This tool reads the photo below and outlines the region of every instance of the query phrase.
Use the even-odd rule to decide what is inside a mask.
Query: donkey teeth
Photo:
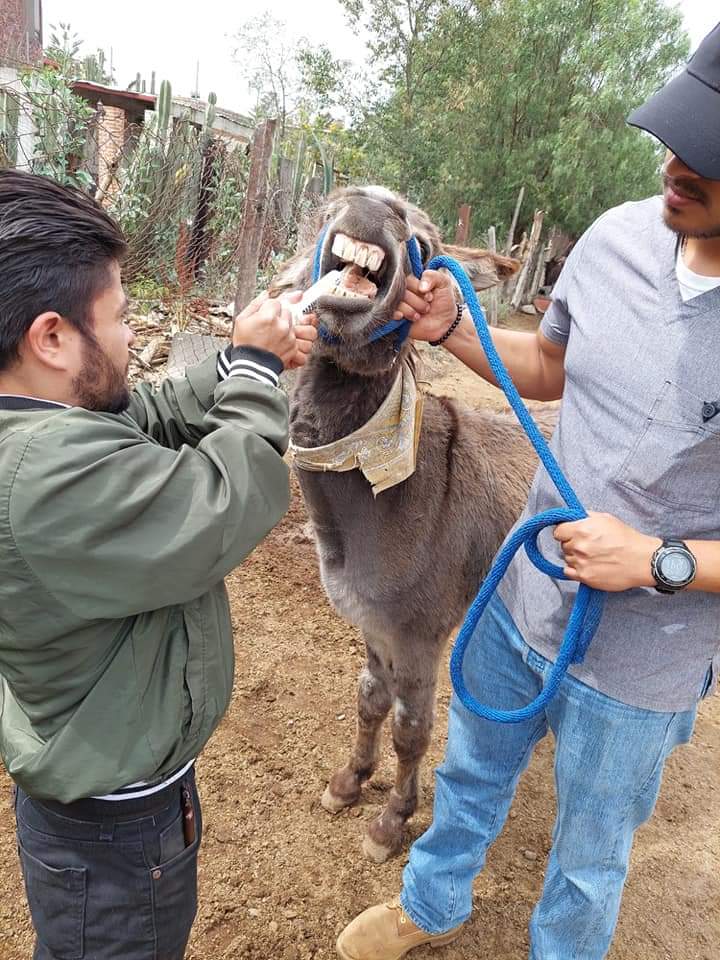
[[[347,251],[349,253],[351,252],[354,256],[354,246],[350,240],[343,234],[338,233],[335,237],[333,242],[332,251],[334,255],[344,260],[346,257],[346,246],[351,246],[353,247],[352,251]]]
[[[366,245],[359,244],[356,248],[354,260],[355,264],[363,268],[367,267],[368,263],[369,251]]]
[[[359,244],[356,250],[355,261],[360,267],[365,267],[374,272],[378,270],[385,259],[385,251],[379,246],[372,244]]]
[[[356,253],[356,243],[350,238],[343,234],[337,234],[333,244],[333,253],[344,261],[350,263],[354,262]]]
[[[332,250],[333,254],[347,263],[354,263],[363,268],[367,268],[374,272],[379,269],[385,258],[385,251],[376,244],[363,243],[353,239],[342,233],[337,233],[333,241]]]
[[[384,259],[384,253],[380,250],[376,250],[371,253],[367,264],[368,268],[371,272],[376,272],[380,267]]]

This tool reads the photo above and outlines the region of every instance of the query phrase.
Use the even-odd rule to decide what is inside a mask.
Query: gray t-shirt
[[[571,254],[553,293],[553,304],[542,321],[542,331],[551,341],[567,345],[565,360],[566,379],[558,426],[552,441],[553,452],[586,509],[611,513],[645,533],[666,538],[720,540],[720,415],[704,424],[702,414],[703,401],[720,400],[720,287],[683,303],[675,270],[677,238],[663,223],[661,197],[627,204],[605,213],[584,235]],[[670,597],[645,588],[608,595],[604,616],[583,664],[572,668],[572,674],[590,686],[626,704],[661,711],[687,710],[697,702],[720,663],[720,595],[686,591]],[[521,549],[499,589],[502,598],[528,644],[546,658],[555,659],[578,585],[541,575]],[[524,518],[563,503],[542,466],[534,480]],[[561,565],[561,552],[549,529],[538,540],[545,557]]]

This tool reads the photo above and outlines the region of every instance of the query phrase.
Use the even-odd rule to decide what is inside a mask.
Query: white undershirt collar
[[[676,261],[676,272],[681,295],[684,302],[691,300],[720,286],[720,277],[706,276],[696,273],[687,266],[684,260],[682,250],[682,244],[678,244],[678,249]]]

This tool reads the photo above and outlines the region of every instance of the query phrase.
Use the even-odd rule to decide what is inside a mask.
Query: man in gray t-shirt
[[[715,564],[706,544],[692,541],[720,540],[720,415],[704,419],[703,404],[720,396],[718,322],[720,318],[720,286],[685,303],[680,295],[676,271],[678,238],[663,222],[663,200],[659,197],[618,207],[600,218],[575,247],[553,293],[553,304],[541,322],[541,335],[564,351],[564,385],[559,421],[551,447],[583,504],[611,516],[560,528],[540,535],[542,553],[557,564],[572,566],[580,580],[613,591],[608,598],[602,620],[584,661],[571,672],[589,686],[624,703],[656,711],[689,711],[711,684],[720,648],[720,594],[708,593]],[[534,650],[554,660],[575,598],[577,582],[550,580],[520,550],[498,591],[519,630]],[[685,540],[697,566],[695,582],[671,596],[656,591],[650,559],[663,540]],[[563,505],[547,471],[540,469],[532,486],[525,517]],[[673,156],[666,164],[666,175],[679,174],[681,162]]]
[[[412,847],[399,902],[368,908],[343,931],[336,947],[343,960],[396,960],[421,943],[440,946],[456,938],[472,909],[472,883],[504,822],[519,777],[539,739],[554,732],[558,813],[543,892],[530,923],[530,960],[602,960],[611,944],[635,830],[652,815],[665,761],[674,747],[690,740],[698,701],[713,689],[720,655],[720,23],[701,45],[685,71],[630,116],[629,122],[653,134],[669,148],[663,169],[663,196],[611,209],[586,232],[569,257],[537,334],[494,329],[493,340],[522,396],[542,400],[563,399],[552,451],[589,513],[588,519],[544,531],[538,542],[545,557],[564,568],[566,580],[549,579],[520,550],[477,627],[466,656],[464,674],[469,689],[481,702],[511,710],[525,705],[540,693],[559,648],[579,582],[608,592],[603,618],[583,663],[572,668],[543,714],[519,724],[495,724],[477,717],[453,697],[445,762],[437,773],[433,825]],[[448,280],[427,272],[421,282],[410,279],[401,313],[413,320],[416,339],[440,340],[457,314]],[[471,369],[495,382],[469,316],[444,344]],[[543,467],[536,476],[522,520],[563,503]]]

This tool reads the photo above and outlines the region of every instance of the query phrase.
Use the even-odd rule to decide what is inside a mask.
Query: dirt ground
[[[237,654],[236,681],[231,709],[197,766],[206,826],[200,861],[200,908],[187,960],[246,958],[257,960],[332,960],[334,937],[359,910],[398,892],[404,856],[380,866],[364,860],[359,846],[365,823],[380,809],[391,782],[394,766],[388,737],[379,774],[365,790],[361,804],[332,818],[319,806],[319,798],[332,771],[344,761],[353,737],[355,682],[362,663],[360,636],[331,612],[320,586],[314,549],[305,532],[305,515],[297,490],[289,516],[229,580]],[[694,743],[672,757],[654,820],[639,833],[611,960],[718,960],[720,953],[720,701],[703,704]],[[475,886],[475,912],[462,937],[441,954],[449,960],[522,960],[528,955],[527,922],[541,888],[544,865],[549,850],[554,808],[551,741],[543,742],[522,782],[506,827]],[[12,812],[8,798],[0,832],[0,960],[24,960],[31,956],[31,933],[16,860]],[[462,396],[470,405],[503,406],[499,393],[444,358],[430,370],[435,390]],[[421,806],[410,827],[408,841],[418,836],[430,822],[433,769],[442,757],[451,684],[443,670],[434,740],[425,768]],[[419,960],[435,955],[426,948],[411,954]],[[0,787],[9,799],[10,783],[2,773]]]

